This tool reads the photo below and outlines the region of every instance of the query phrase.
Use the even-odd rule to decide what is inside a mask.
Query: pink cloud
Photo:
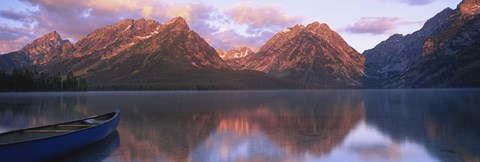
[[[40,36],[55,30],[62,34],[62,37],[67,38],[72,38],[76,40],[100,27],[115,23],[120,20],[118,16],[124,16],[128,17],[133,16],[127,11],[123,14],[110,11],[111,10],[103,9],[99,6],[89,6],[87,1],[78,1],[46,0],[26,0],[30,5],[38,7],[38,10],[32,12],[32,17],[38,22],[34,27],[34,33]],[[89,15],[85,15],[86,11],[88,11]],[[116,6],[112,4],[111,6]]]
[[[436,0],[396,0],[402,3],[405,3],[409,5],[415,5],[413,6],[424,5],[429,4],[435,1]]]
[[[144,18],[153,19],[161,22],[165,22],[174,17],[181,16],[187,19],[193,29],[205,33],[217,30],[204,22],[209,18],[210,13],[216,10],[212,7],[200,3],[190,4],[169,3],[152,0],[125,0],[121,1],[99,0],[66,1],[64,0],[23,0],[22,2],[39,9],[34,11],[24,12],[18,12],[11,9],[7,10],[0,10],[1,17],[21,22],[29,22],[33,25],[31,29],[26,28],[20,32],[29,33],[34,33],[34,37],[39,37],[52,31],[57,31],[61,34],[63,38],[68,38],[74,42],[77,40],[101,27],[114,24],[125,18],[135,18],[133,19]],[[0,52],[4,52],[9,51],[13,48],[19,49],[19,44],[13,42],[14,38],[8,37],[9,41],[5,41],[0,48]],[[21,44],[20,48],[28,43],[28,42]]]
[[[226,30],[228,31],[221,32],[214,35],[214,39],[211,39],[209,42],[216,45],[215,47],[219,49],[227,50],[239,47],[246,46],[251,48],[254,50],[259,49],[274,33],[266,31],[261,33],[261,34],[254,36],[246,36],[239,34],[233,30]]]
[[[18,31],[25,35],[30,35],[19,42],[19,36],[8,36],[2,37],[8,41],[3,41],[0,47],[0,52],[10,51],[13,49],[19,49],[28,43],[33,38],[37,38],[52,31],[56,31],[60,33],[62,37],[69,39],[73,42],[77,41],[87,34],[91,33],[97,29],[105,26],[114,24],[125,18],[132,18],[136,19],[141,18],[153,19],[162,23],[174,17],[181,16],[185,18],[190,26],[190,28],[198,33],[203,37],[214,47],[228,49],[243,45],[253,46],[253,48],[257,48],[266,41],[265,35],[269,35],[273,31],[278,31],[299,22],[301,18],[284,14],[278,6],[270,5],[263,5],[255,7],[250,7],[243,5],[236,5],[231,8],[224,11],[203,3],[176,3],[154,0],[124,0],[120,1],[102,0],[83,0],[79,1],[59,0],[21,0],[26,4],[36,9],[32,11],[19,11],[11,9],[4,10],[0,10],[0,16],[9,19],[23,23],[24,27]],[[233,28],[224,28],[232,24],[236,24],[247,25],[247,30],[248,36],[241,35]]]
[[[29,43],[34,40],[35,36],[31,34],[29,34],[29,30],[25,28],[14,28],[6,26],[0,26],[0,54],[3,53],[14,51],[20,49],[25,45]]]
[[[99,28],[116,23],[125,18],[132,18],[136,19],[141,18],[153,19],[160,22],[165,22],[174,17],[180,16],[184,17],[193,28],[197,27],[203,31],[208,31],[204,22],[209,20],[212,12],[216,12],[216,9],[211,6],[206,5],[202,3],[168,3],[163,1],[149,0],[131,0],[117,1],[113,2],[109,0],[89,0],[75,1],[53,0],[26,0],[30,5],[39,7],[37,11],[33,11],[33,17],[38,23],[34,28],[36,34],[41,35],[55,30],[62,34],[65,38],[72,38],[77,40]]]
[[[0,40],[0,54],[2,54],[15,51],[20,49],[24,46],[32,41],[33,41],[33,39],[25,36],[24,37],[20,37],[12,40],[6,41]]]
[[[389,34],[393,32],[394,32],[397,27],[397,23],[401,19],[397,17],[363,17],[352,26],[348,27],[344,29],[346,32],[353,33],[361,34],[365,33],[372,34]]]
[[[212,35],[213,39],[209,40],[214,47],[225,50],[245,46],[255,49],[260,48],[274,33],[292,25],[300,23],[303,19],[301,17],[286,15],[282,10],[280,6],[276,5],[260,5],[238,4],[231,8],[224,10],[226,24],[231,23],[239,25],[247,25],[246,34],[248,35],[240,34],[234,30],[230,29],[216,33]]]
[[[363,17],[358,21],[356,22],[352,25],[345,28],[340,29],[340,32],[344,32],[356,34],[371,34],[375,35],[386,34],[391,34],[395,33],[398,26],[415,24],[425,22],[423,21],[404,21],[397,17]]]
[[[280,6],[274,5],[254,5],[242,4],[238,4],[229,9],[228,8],[224,13],[236,23],[241,24],[245,24],[249,26],[249,29],[246,30],[250,34],[257,34],[262,32],[266,29],[272,29],[276,30],[280,29],[300,23],[302,19],[301,17],[287,15],[281,11]]]

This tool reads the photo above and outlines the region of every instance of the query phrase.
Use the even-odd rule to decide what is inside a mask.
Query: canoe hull
[[[0,146],[0,156],[3,161],[21,161],[25,162],[36,161],[42,161],[51,160],[81,149],[85,147],[101,140],[105,138],[115,130],[119,123],[119,113],[114,118],[106,123],[93,127],[87,129],[74,132],[50,138],[39,140],[29,141],[16,144],[8,145],[4,146]]]

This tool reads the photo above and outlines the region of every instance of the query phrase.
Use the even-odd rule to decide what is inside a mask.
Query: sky
[[[299,24],[307,25],[315,21],[328,24],[330,28],[337,32],[354,48],[360,52],[371,48],[395,33],[408,34],[420,29],[425,21],[432,17],[437,13],[448,7],[454,9],[462,0],[303,0],[202,0],[196,1],[184,0],[47,0],[2,0],[0,7],[0,54],[18,50],[27,44],[40,37],[53,31],[57,31],[64,39],[68,39],[74,43],[83,37],[99,28],[116,23],[125,18],[140,19],[138,18],[153,19],[163,24],[172,18],[180,16],[186,19],[191,29],[198,33],[211,45],[217,49],[227,50],[238,47],[247,46],[255,50],[259,49],[270,37],[286,28]]]

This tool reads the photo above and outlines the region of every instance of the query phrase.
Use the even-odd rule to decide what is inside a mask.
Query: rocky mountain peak
[[[212,68],[217,69],[228,68],[225,62],[219,56],[213,47],[212,47],[194,31],[190,30],[185,20],[181,17],[177,17],[158,27],[145,36],[139,36],[135,35],[134,37],[139,38],[139,42],[135,43],[136,38],[133,40],[133,44],[126,40],[126,49],[117,53],[114,57],[110,57],[115,64],[125,64],[124,60],[129,60],[125,58],[135,58],[133,61],[143,57],[148,57],[140,68],[136,66],[120,72],[119,73],[133,72],[132,69],[139,71],[151,69],[158,69],[159,66],[179,66],[179,68]],[[162,65],[157,65],[161,62]]]
[[[123,31],[130,30],[134,31],[137,30],[150,30],[148,29],[143,29],[146,28],[153,27],[157,27],[161,24],[154,20],[150,19],[147,20],[143,18],[141,18],[136,20],[132,19],[125,19],[114,25],[111,27],[118,28],[125,28],[125,30]]]
[[[62,41],[62,39],[60,35],[55,31],[52,32],[47,34],[35,40],[31,43],[32,45],[35,44],[49,42],[54,42],[58,43]]]
[[[406,87],[445,86],[456,81],[448,79],[453,78],[459,78],[463,75],[468,76],[470,82],[479,82],[469,78],[478,78],[476,72],[471,73],[467,73],[468,70],[476,71],[469,63],[474,62],[479,49],[475,49],[478,45],[478,27],[480,6],[480,0],[463,0],[455,10],[448,8],[443,10],[428,20],[420,30],[404,36],[393,36],[379,44],[374,48],[363,52],[366,58],[366,71],[373,84],[391,88]]]
[[[141,18],[137,20],[130,19],[133,20],[132,23],[132,25],[137,25],[135,26],[141,25],[145,26],[154,25],[158,25],[159,23],[157,21],[150,19]]]
[[[394,39],[401,38],[405,35],[397,33],[395,34],[394,34],[387,39]]]
[[[136,20],[129,18],[125,19],[122,20],[116,24],[114,25],[127,25],[134,24],[132,23]]]
[[[146,19],[142,17],[143,18],[141,18],[135,21],[142,22],[146,22]]]
[[[306,27],[300,24],[298,24],[292,27],[287,28],[281,33],[288,33],[292,31],[297,32],[302,30]]]
[[[431,41],[425,45],[425,41],[434,35],[439,35],[451,22],[452,16],[456,11],[450,8],[445,8],[434,16],[426,21],[424,25],[420,30],[410,34],[404,35],[397,34],[390,36],[387,40],[383,41],[371,49],[367,50],[363,53],[366,58],[366,71],[369,76],[380,77],[385,77],[402,73],[408,70],[417,62],[418,62],[422,55],[427,55],[436,49],[435,43]]]
[[[248,47],[244,46],[243,47],[239,47],[228,50],[230,51],[226,51],[220,50],[222,49],[217,50],[217,52],[222,59],[225,60],[229,60],[246,57],[246,56],[254,54],[255,52]]]
[[[174,29],[185,30],[190,30],[190,29],[185,19],[179,16],[180,17],[176,17],[172,19],[166,23],[164,25],[168,27],[173,27]]]
[[[62,40],[61,36],[55,31],[47,34],[35,40],[31,43],[22,48],[21,52],[27,55],[28,59],[27,61],[34,65],[40,64],[44,64],[48,62],[53,59],[58,57],[73,49],[73,45],[67,40]]]
[[[315,31],[320,29],[321,30],[331,30],[328,25],[324,23],[314,22],[312,23],[308,25],[307,25],[306,29],[313,31]]]
[[[479,14],[480,12],[480,0],[463,0],[458,6],[458,8],[462,14],[472,15],[475,14]]]
[[[150,19],[146,20],[146,23],[149,24],[154,24],[159,23],[157,21]]]
[[[57,32],[58,31],[54,31],[50,33],[44,36],[44,37],[48,37],[52,39],[58,40],[62,40],[61,37]]]
[[[60,35],[55,31],[52,32],[47,34],[35,40],[30,44],[29,44],[22,49],[22,50],[26,51],[24,50],[40,49],[46,49],[49,47],[54,47],[58,45],[61,45],[63,41]],[[68,40],[67,42],[69,42]]]
[[[454,12],[454,10],[450,8],[445,8],[445,9],[438,13],[433,17],[427,20],[421,30],[421,31],[426,32],[431,32],[435,30],[440,26],[445,23],[448,19]]]
[[[153,20],[147,20],[142,18],[137,20],[131,19],[125,19],[115,24],[101,28],[86,36],[77,42],[75,45],[76,50],[72,56],[73,57],[80,57],[88,55],[101,55],[101,59],[107,59],[112,57],[116,55],[120,52],[132,46],[157,34],[159,29],[163,25]]]
[[[480,0],[463,0],[458,6],[456,10],[452,10],[448,8],[444,10],[432,18],[427,21],[422,29],[425,35],[430,35],[428,39],[424,41],[422,52],[423,57],[427,56],[431,54],[437,50],[453,37],[460,32],[465,24],[473,19],[480,13]]]
[[[244,69],[253,70],[264,72],[278,77],[310,83],[318,84],[319,86],[331,88],[338,87],[357,87],[361,86],[360,80],[361,80],[363,73],[364,58],[344,41],[337,33],[333,31],[325,24],[315,22],[306,26],[298,25],[288,28],[281,32],[276,34],[263,46],[253,55],[249,55],[237,63],[244,66]]]
[[[279,39],[283,39],[287,40],[299,35],[302,32],[304,36],[308,35],[325,39],[329,39],[332,37],[338,38],[340,36],[334,36],[334,31],[330,29],[330,28],[327,24],[316,22],[312,22],[314,23],[309,24],[306,26],[301,25],[297,25],[285,29],[281,32],[276,34],[273,38],[275,39],[273,40]]]

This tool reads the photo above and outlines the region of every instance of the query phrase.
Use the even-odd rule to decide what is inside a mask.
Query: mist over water
[[[480,99],[480,90],[351,90],[265,91],[216,91],[198,92],[194,91],[174,92],[92,92],[70,93],[0,93],[0,132],[61,122],[121,109],[121,121],[117,131],[106,139],[88,149],[66,157],[65,161],[238,161],[420,161],[480,161]]]

